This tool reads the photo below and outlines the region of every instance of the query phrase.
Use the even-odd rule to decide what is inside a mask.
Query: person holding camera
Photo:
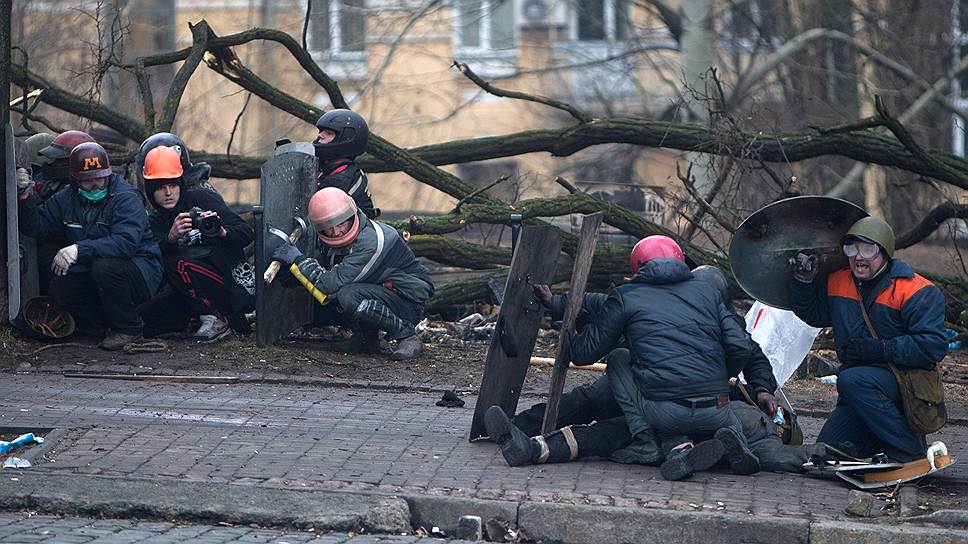
[[[204,189],[186,189],[180,146],[157,146],[145,155],[142,171],[147,198],[154,210],[149,217],[149,222],[161,248],[167,284],[160,294],[139,308],[145,327],[145,336],[184,331],[192,319],[198,317],[200,325],[194,334],[194,339],[205,342],[217,341],[231,333],[232,327],[243,332],[248,329],[244,314],[254,308],[254,272],[242,249],[254,240],[254,230],[237,214],[231,210],[217,193]]]

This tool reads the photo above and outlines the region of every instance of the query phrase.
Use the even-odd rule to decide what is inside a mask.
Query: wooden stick
[[[604,363],[595,363],[588,365],[576,365],[573,363],[569,363],[569,368],[572,369],[585,370],[601,372],[605,371],[607,365]],[[555,358],[532,356],[530,359],[530,366],[554,366],[555,362]]]
[[[271,284],[277,274],[281,268],[282,262],[273,260],[268,266],[264,274],[264,280],[267,285]],[[302,234],[302,228],[297,226],[289,236],[289,242],[293,244],[297,243]]]
[[[604,217],[603,211],[582,216],[582,224],[579,236],[578,248],[575,257],[571,282],[571,289],[563,319],[558,349],[552,373],[549,396],[542,426],[542,435],[556,429],[559,404],[563,391],[566,374],[570,360],[570,347],[568,343],[574,324],[583,301],[585,287],[593,258],[599,229]]]

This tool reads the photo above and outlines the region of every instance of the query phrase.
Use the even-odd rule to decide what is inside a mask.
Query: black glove
[[[817,256],[812,254],[807,254],[800,252],[794,257],[794,270],[793,275],[796,280],[803,283],[812,283],[819,272],[817,260]]]
[[[883,364],[887,362],[887,340],[870,338],[854,338],[849,340],[842,350],[844,358],[844,362],[850,364]]]
[[[274,249],[271,255],[271,259],[274,260],[279,261],[287,265],[291,265],[299,262],[305,258],[299,249],[295,247],[292,243],[286,242]]]

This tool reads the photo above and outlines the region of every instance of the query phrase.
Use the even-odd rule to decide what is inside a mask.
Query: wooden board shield
[[[315,189],[316,157],[305,153],[281,150],[261,167],[261,213],[256,212],[256,342],[259,347],[270,345],[299,327],[312,321],[313,298],[302,286],[294,287],[286,286],[281,277],[287,271],[282,271],[273,283],[266,285],[262,279],[272,251],[281,241],[267,230],[272,227],[290,234],[296,226],[295,217],[308,218],[308,202]],[[314,255],[313,233],[307,233],[295,244],[304,254]]]
[[[498,405],[508,414],[514,414],[530,361],[544,309],[532,293],[531,284],[548,284],[552,282],[561,246],[560,230],[552,226],[524,227],[513,257],[496,326],[487,352],[485,369],[472,423],[470,438],[471,442],[487,435],[484,425],[484,415],[489,406]]]

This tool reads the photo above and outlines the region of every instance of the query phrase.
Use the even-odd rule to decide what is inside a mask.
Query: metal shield
[[[869,214],[857,205],[844,200],[820,196],[800,196],[777,201],[762,208],[748,217],[734,233],[729,250],[730,265],[737,282],[750,296],[768,305],[783,309],[791,309],[788,294],[788,288],[794,269],[794,256],[801,251],[817,255],[821,276],[848,265],[847,258],[843,255],[840,240],[853,223]]]
[[[290,234],[298,224],[295,217],[308,217],[308,202],[315,189],[316,179],[316,157],[298,152],[282,152],[271,157],[261,168],[261,214],[256,215],[256,341],[259,346],[270,345],[299,327],[312,321],[313,298],[303,286],[288,286],[278,278],[267,286],[263,280],[263,275],[269,263],[270,248],[276,245],[275,236],[267,231],[274,228]],[[314,239],[313,233],[305,233],[295,245],[306,255],[315,256]],[[288,270],[281,270],[279,275],[289,274]]]

